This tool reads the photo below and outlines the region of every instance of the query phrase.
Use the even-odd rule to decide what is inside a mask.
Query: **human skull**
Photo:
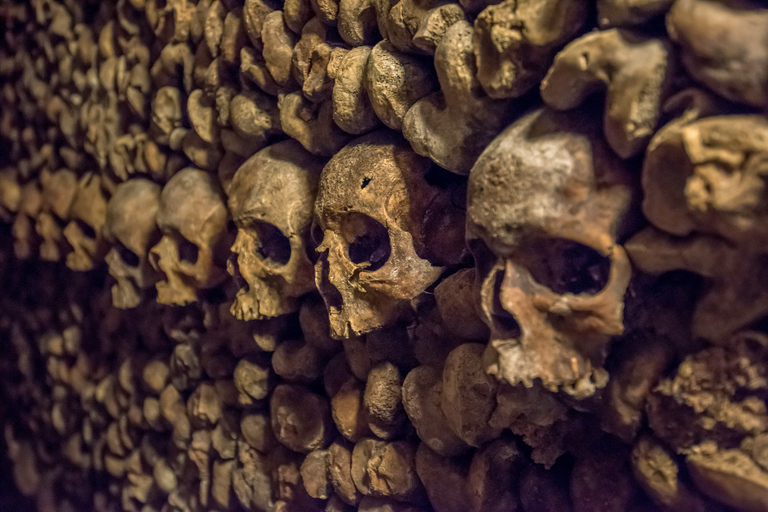
[[[623,332],[623,296],[632,273],[625,251],[615,240],[631,200],[631,189],[622,164],[607,147],[597,126],[582,112],[564,114],[540,109],[521,118],[498,136],[480,156],[470,174],[468,197],[467,239],[476,261],[481,310],[492,336],[485,355],[486,371],[514,385],[521,383],[530,388],[538,378],[550,391],[561,390],[579,398],[589,396],[606,383],[607,373],[601,368],[610,336]]]
[[[41,259],[49,261],[58,261],[62,259],[64,252],[65,240],[62,227],[67,219],[78,188],[78,179],[74,172],[67,169],[63,169],[53,173],[45,173],[41,174],[42,195],[41,210],[36,219],[35,230],[41,238],[41,242],[39,250]]]
[[[315,266],[315,282],[328,308],[332,333],[337,337],[347,338],[374,330],[394,321],[413,298],[419,295],[438,278],[442,269],[426,259],[429,249],[425,244],[426,228],[432,205],[441,192],[439,187],[428,181],[431,161],[415,154],[404,140],[388,132],[374,132],[353,141],[336,154],[323,169],[315,206],[315,212],[323,238],[317,250],[321,255]]]
[[[108,245],[102,236],[102,230],[106,217],[106,209],[108,198],[101,185],[102,180],[99,175],[92,173],[87,173],[79,180],[77,189],[69,213],[70,221],[64,229],[64,235],[74,251],[67,255],[66,266],[73,270],[84,271],[93,269],[96,265],[102,261],[108,249]]]
[[[148,262],[148,251],[160,238],[155,219],[159,206],[161,187],[147,179],[133,179],[118,185],[107,206],[106,221],[103,231],[106,239],[113,246],[106,257],[110,275],[118,281],[112,288],[112,301],[114,306],[122,309],[135,307],[141,302],[142,291],[153,286],[160,277]]]
[[[237,256],[230,259],[230,273],[245,280],[246,285],[239,290],[231,309],[232,315],[241,320],[253,320],[273,317],[296,311],[298,307],[297,298],[314,289],[313,266],[308,255],[313,208],[322,162],[307,151],[295,140],[286,140],[261,150],[240,166],[235,174],[230,189],[229,208],[239,231],[232,250]]]
[[[159,209],[155,220],[162,233],[162,239],[150,250],[150,261],[153,267],[164,274],[164,278],[157,282],[158,303],[184,305],[197,300],[197,291],[212,288],[220,284],[226,277],[225,267],[228,254],[229,238],[227,231],[228,213],[223,192],[215,176],[198,169],[186,168],[175,174],[167,183],[161,193]]]

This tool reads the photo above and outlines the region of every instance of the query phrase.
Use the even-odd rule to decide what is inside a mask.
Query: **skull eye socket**
[[[272,261],[282,266],[288,263],[290,259],[292,250],[289,239],[275,226],[269,223],[261,221],[253,221],[252,225],[252,229],[257,232],[258,238],[256,251],[263,259]]]
[[[356,213],[348,215],[344,224],[344,232],[345,238],[348,242],[348,254],[351,261],[356,264],[366,264],[365,271],[376,271],[386,264],[391,254],[391,245],[388,230],[380,223],[367,215]]]
[[[193,264],[197,263],[198,257],[198,248],[196,245],[182,237],[179,237],[177,241],[178,252],[180,260],[186,262]]]
[[[521,336],[522,332],[519,324],[512,314],[504,309],[500,300],[500,296],[502,285],[504,281],[505,274],[505,270],[498,270],[495,275],[494,282],[492,309],[491,315],[494,326],[497,331],[505,333],[506,336],[513,339]]]
[[[558,294],[596,294],[606,286],[609,280],[611,265],[611,260],[591,247],[571,240],[550,238],[536,238],[527,241],[524,245],[521,254],[521,259],[535,280]]]
[[[116,244],[116,249],[122,261],[127,265],[131,267],[138,267],[140,262],[139,256],[124,245],[118,241]]]
[[[96,239],[96,232],[93,227],[92,227],[81,219],[75,219],[75,223],[83,235],[87,238],[92,239]]]

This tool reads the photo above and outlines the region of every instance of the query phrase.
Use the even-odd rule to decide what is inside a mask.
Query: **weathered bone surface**
[[[765,512],[768,508],[768,262],[767,189],[768,4],[755,0],[181,0],[0,0],[0,431],[0,509],[75,512],[219,512],[230,510],[285,512]]]
[[[610,336],[622,333],[623,296],[632,275],[628,257],[615,238],[627,211],[631,195],[630,180],[624,165],[610,153],[594,124],[590,126],[579,114],[559,114],[545,109],[532,112],[506,129],[480,156],[470,176],[468,204],[468,238],[478,266],[478,284],[484,319],[491,330],[491,341],[486,356],[487,371],[512,384],[531,386],[536,378],[552,391],[559,389],[578,397],[588,396],[606,384],[607,375],[602,366]]]

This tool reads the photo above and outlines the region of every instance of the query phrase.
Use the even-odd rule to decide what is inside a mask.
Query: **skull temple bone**
[[[136,307],[141,301],[143,291],[154,286],[160,276],[149,263],[148,254],[149,250],[160,238],[160,233],[155,220],[160,201],[161,187],[147,179],[132,179],[117,186],[113,195],[107,205],[106,222],[103,229],[105,238],[113,246],[106,258],[110,274],[117,282],[112,288],[112,299],[114,307],[123,309]]]
[[[310,237],[314,200],[323,163],[294,140],[286,140],[263,149],[242,164],[235,174],[231,185],[228,205],[238,229],[229,270],[234,276],[245,281],[245,286],[239,290],[231,309],[232,315],[241,320],[254,320],[274,317],[297,311],[299,306],[298,298],[314,289],[313,266],[308,253],[312,248]]]
[[[411,300],[423,292],[439,278],[444,264],[431,237],[440,225],[444,233],[453,229],[448,221],[455,212],[441,203],[440,197],[448,195],[441,185],[443,178],[429,160],[416,154],[402,138],[393,133],[381,131],[372,133],[354,140],[334,155],[322,172],[314,211],[323,237],[317,250],[320,256],[315,266],[315,282],[328,308],[332,334],[336,337],[347,338],[369,332],[395,321]]]
[[[225,196],[215,176],[198,169],[186,168],[175,174],[162,189],[156,220],[163,237],[150,251],[150,261],[153,267],[165,275],[156,285],[158,303],[183,305],[197,301],[197,291],[216,287],[227,278],[226,266],[231,240],[228,231],[228,213]]]
[[[632,201],[630,181],[622,162],[607,148],[598,125],[589,121],[593,116],[576,113],[558,113],[544,109],[531,112],[507,128],[483,152],[470,173],[467,218],[467,242],[476,260],[481,312],[492,333],[484,358],[487,372],[512,384],[532,386],[537,378],[549,391],[561,390],[579,399],[591,395],[608,381],[602,365],[610,336],[623,332],[623,297],[631,276],[631,266],[624,250],[616,240]]]

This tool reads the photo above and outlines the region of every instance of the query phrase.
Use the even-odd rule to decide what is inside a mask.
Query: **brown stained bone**
[[[439,191],[424,179],[430,163],[413,153],[396,137],[383,132],[376,132],[355,140],[334,156],[323,170],[315,208],[323,238],[317,250],[321,255],[315,267],[315,282],[328,307],[332,332],[338,337],[346,338],[364,333],[393,322],[407,305],[408,301],[424,291],[439,276],[440,268],[420,256],[426,252],[424,245],[425,232],[422,225],[411,223],[410,219],[421,218]],[[382,196],[390,197],[386,205],[379,200]],[[410,220],[403,214],[409,212]]]
[[[263,55],[248,47],[244,47],[241,51],[240,58],[240,68],[241,76],[245,78],[254,84],[265,93],[273,96],[277,96],[279,87],[267,68]]]
[[[339,34],[344,41],[349,45],[353,47],[372,44],[379,39],[379,34],[377,28],[377,14],[374,0],[338,0],[338,11],[336,17],[336,23]]]
[[[230,186],[229,209],[238,228],[237,237],[232,248],[237,260],[229,262],[231,272],[244,282],[232,305],[232,314],[240,320],[252,320],[274,317],[296,311],[299,306],[299,298],[314,289],[312,264],[308,256],[311,244],[309,236],[313,205],[322,163],[294,141],[283,141],[261,150],[243,164],[236,173]]]
[[[271,364],[276,374],[287,381],[299,383],[311,383],[323,374],[326,356],[313,345],[308,343],[304,340],[285,340],[277,346],[273,354]]]
[[[438,88],[437,80],[431,66],[427,64],[420,59],[400,52],[390,43],[383,40],[374,46],[367,61],[364,79],[364,85],[369,97],[373,110],[382,122],[391,129],[402,130],[404,117],[412,105]]]
[[[352,454],[352,464],[351,469],[352,477],[357,488],[363,495],[387,497],[395,500],[418,504],[426,502],[426,495],[422,484],[416,472],[416,446],[407,441],[397,441],[390,443],[373,439],[363,439],[356,444]]]
[[[768,471],[765,466],[764,456],[759,454],[757,458],[744,451],[746,440],[739,449],[719,449],[712,443],[707,443],[694,449],[686,458],[686,465],[693,481],[702,493],[725,505],[748,512],[756,512],[764,509],[768,504]],[[761,443],[765,444],[764,435]]]
[[[262,29],[266,16],[275,10],[274,2],[262,0],[246,0],[243,9],[243,22],[247,36],[256,52],[260,54],[263,48],[262,37]]]
[[[472,49],[473,28],[467,21],[460,21],[449,27],[435,50],[435,67],[441,90],[418,101],[409,109],[403,120],[403,134],[417,153],[430,158],[442,167],[458,174],[467,174],[484,148],[509,121],[510,105],[506,100],[493,100],[484,94],[476,77],[477,69]]]
[[[604,143],[598,126],[588,124],[583,116],[540,110],[527,115],[506,129],[481,155],[470,176],[468,196],[468,240],[478,266],[478,283],[483,317],[492,332],[484,366],[490,373],[513,384],[523,383],[529,387],[537,377],[547,389],[559,389],[577,397],[589,396],[606,384],[607,376],[602,364],[610,337],[623,331],[623,298],[631,273],[628,256],[616,241],[617,232],[630,204],[631,190],[625,168]],[[556,261],[571,257],[584,258],[580,268],[595,268],[589,277],[580,278]],[[549,322],[550,314],[559,316],[555,326]],[[517,256],[508,257],[514,246]],[[535,131],[537,138],[528,137]]]
[[[212,383],[208,382],[203,382],[197,386],[190,396],[187,401],[187,414],[194,428],[212,429],[221,418],[223,410],[223,405],[218,393]]]
[[[633,473],[637,482],[658,507],[665,511],[682,510],[689,510],[693,512],[702,512],[707,510],[707,504],[683,479],[680,467],[674,457],[662,443],[651,435],[643,434],[635,443],[631,456],[631,461]]]
[[[662,105],[671,91],[675,72],[675,62],[671,46],[663,40],[639,37],[630,32],[619,29],[590,33],[570,43],[556,56],[552,66],[541,84],[542,97],[547,105],[560,110],[572,109],[578,106],[598,88],[606,88],[606,103],[603,124],[604,133],[612,149],[622,158],[629,158],[643,152],[655,130],[661,113]]]
[[[68,215],[71,220],[64,229],[64,235],[74,250],[67,257],[67,266],[74,270],[84,271],[93,269],[102,262],[108,250],[108,245],[103,236],[102,229],[105,223],[108,195],[102,187],[103,183],[101,176],[90,173],[81,178]]]
[[[187,100],[187,111],[191,125],[200,138],[209,143],[215,143],[219,137],[219,127],[216,121],[215,105],[210,100],[201,89],[195,89],[189,96]]]
[[[224,20],[224,30],[221,42],[221,54],[222,58],[226,64],[235,65],[239,64],[238,60],[240,56],[241,49],[247,45],[248,39],[243,22],[243,10],[240,6],[229,11]]]
[[[681,48],[683,65],[691,76],[713,91],[730,100],[758,107],[768,104],[768,53],[763,45],[752,45],[751,41],[762,38],[768,24],[768,13],[761,4],[752,1],[736,2],[719,2],[708,0],[687,0],[674,3],[667,16],[667,29],[670,36]]]
[[[159,207],[161,187],[145,179],[136,179],[128,181],[117,186],[107,206],[105,223],[103,229],[105,239],[113,246],[105,258],[109,266],[110,275],[118,282],[112,287],[112,304],[118,308],[132,308],[138,305],[145,290],[154,286],[159,277],[149,263],[148,254],[149,250],[159,238],[159,231],[154,218]]]
[[[718,237],[703,235],[690,235],[686,237],[675,237],[649,226],[628,240],[626,247],[635,267],[654,276],[675,270],[685,270],[703,277],[709,286],[699,298],[694,310],[691,328],[693,336],[721,345],[727,344],[733,334],[752,325],[765,317],[768,310],[768,297],[765,293],[763,284],[765,268],[759,255],[741,250]]]
[[[329,455],[328,468],[329,478],[336,494],[344,503],[354,506],[358,504],[361,498],[361,493],[357,489],[353,480],[352,473],[352,457],[354,445],[343,439],[337,439],[328,447]]]
[[[333,431],[327,399],[312,392],[303,386],[284,384],[280,384],[274,390],[270,399],[270,412],[273,432],[280,443],[291,450],[301,453],[308,453],[313,450],[326,447],[330,442]]]
[[[683,236],[696,232],[708,233],[722,237],[740,246],[751,246],[760,251],[768,246],[768,233],[763,229],[764,192],[766,184],[763,160],[766,150],[762,135],[768,132],[768,124],[762,116],[716,116],[697,120],[687,113],[661,129],[651,141],[643,167],[643,211],[655,226],[674,235]]]
[[[19,211],[14,220],[12,227],[13,244],[14,256],[20,260],[29,259],[36,255],[40,244],[40,239],[35,231],[35,223],[34,218],[39,214],[42,200],[42,195],[37,181],[33,181],[26,184],[21,187],[21,195],[19,201]]]
[[[306,150],[315,155],[325,157],[330,157],[339,151],[351,139],[350,135],[342,131],[333,121],[333,104],[329,100],[316,104],[307,99],[299,91],[285,95],[281,95],[278,102],[280,113],[280,121],[282,128],[285,133],[299,142]]]
[[[311,497],[319,499],[328,499],[330,495],[333,491],[329,475],[330,452],[327,450],[314,450],[308,454],[302,463],[301,468],[301,473],[302,481],[307,492]]]
[[[165,186],[161,194],[160,205],[157,216],[157,223],[164,237],[150,250],[150,260],[154,268],[163,273],[165,278],[157,283],[158,301],[163,304],[174,304],[183,305],[197,300],[197,290],[207,289],[219,285],[226,276],[224,266],[226,261],[229,237],[226,228],[228,214],[222,190],[212,176],[198,169],[187,168],[174,175]]]
[[[206,171],[215,171],[219,163],[223,157],[223,153],[217,144],[206,143],[194,130],[188,130],[181,141],[181,149],[183,152],[196,167]]]
[[[485,348],[482,344],[466,343],[453,350],[446,359],[442,374],[442,390],[440,394],[440,406],[449,426],[456,436],[469,445],[478,447],[486,442],[499,436],[502,430],[488,425],[495,406],[496,381],[484,371],[482,358]]]
[[[404,408],[422,443],[438,454],[445,457],[456,456],[467,450],[468,446],[452,431],[440,406],[442,390],[442,374],[439,368],[427,366],[420,366],[410,371],[403,382],[402,393],[402,400]]]
[[[339,355],[330,361],[326,367],[324,374],[324,385],[326,392],[331,398],[331,411],[334,424],[341,435],[349,441],[356,442],[370,433],[365,413],[364,400],[365,384],[353,376],[342,353]]]
[[[261,412],[245,413],[241,419],[240,426],[240,430],[243,440],[250,446],[262,453],[267,453],[273,449],[277,443],[272,430],[270,418],[267,414]]]
[[[598,22],[601,28],[607,28],[621,26],[630,26],[641,25],[667,12],[674,2],[674,0],[598,0],[597,5]]]
[[[518,492],[515,485],[519,479],[520,472],[526,463],[524,456],[518,443],[513,439],[502,437],[487,444],[474,454],[468,471],[466,484],[469,501],[469,510],[476,512],[494,511],[501,512],[517,510],[519,501]]]
[[[279,133],[280,127],[279,115],[276,103],[274,99],[257,91],[243,91],[232,98],[230,106],[231,116],[231,124],[236,133],[246,140],[255,152],[269,137]]]
[[[254,507],[262,509],[267,509],[273,505],[273,489],[270,463],[265,456],[245,443],[239,443],[237,461],[232,477],[232,484],[234,492],[241,504],[245,507]]]
[[[333,83],[329,78],[326,71],[334,49],[339,44],[338,37],[334,33],[333,29],[326,26],[317,18],[311,18],[303,27],[301,31],[301,37],[293,48],[292,63],[292,72],[295,80],[301,87],[305,97],[315,103],[327,100],[330,96]]]
[[[396,366],[388,362],[382,362],[371,368],[366,382],[364,398],[365,415],[371,432],[381,439],[392,439],[398,436],[406,419],[401,397],[402,378]]]
[[[662,338],[652,338],[648,336],[630,337],[629,346],[624,350],[619,364],[613,371],[609,382],[604,391],[603,396],[605,408],[602,413],[601,425],[604,431],[612,433],[628,443],[635,437],[643,422],[643,414],[647,396],[658,382],[671,363],[673,354],[669,341]]]
[[[385,18],[385,36],[398,50],[408,53],[416,53],[433,54],[437,44],[449,26],[464,19],[465,15],[459,4],[440,1],[433,1],[421,2],[410,0],[393,1],[390,9],[384,8],[382,1],[377,4],[384,11],[379,15]]]
[[[263,55],[267,68],[277,84],[284,88],[297,88],[291,70],[291,64],[293,49],[299,38],[287,28],[282,11],[274,11],[265,16],[262,25],[261,37],[264,48]]]
[[[506,1],[488,7],[479,14],[474,24],[473,45],[477,69],[478,79],[484,90],[492,98],[508,98],[519,97],[535,86],[544,77],[556,50],[575,36],[587,19],[587,4],[579,0],[570,0],[565,2],[530,0],[519,1]]]
[[[355,135],[359,135],[372,130],[380,123],[373,108],[368,92],[365,88],[367,65],[372,49],[367,46],[360,46],[347,52],[339,51],[331,55],[330,61],[328,65],[328,74],[333,80],[332,98],[334,122],[345,132]]]
[[[431,505],[436,512],[462,512],[470,510],[469,501],[469,495],[467,491],[467,478],[468,468],[463,460],[442,456],[430,449],[425,443],[421,443],[417,449],[416,458],[416,471],[424,486]]]
[[[234,382],[239,394],[239,402],[243,405],[250,405],[257,401],[263,400],[267,398],[272,388],[273,383],[272,370],[266,358],[255,356],[249,356],[240,360],[234,370]]]
[[[78,189],[78,179],[75,173],[65,169],[52,173],[42,173],[40,177],[40,183],[42,187],[40,206],[41,211],[36,214],[35,231],[41,240],[39,248],[40,258],[49,261],[58,261],[64,259],[66,250],[66,241],[62,232],[62,223],[69,219],[69,213]],[[19,203],[22,196],[20,189],[19,194]]]

